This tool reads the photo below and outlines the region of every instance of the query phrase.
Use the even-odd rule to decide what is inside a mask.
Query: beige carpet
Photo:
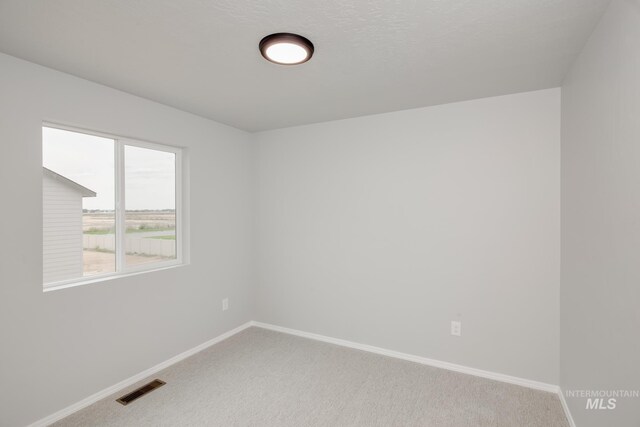
[[[126,406],[119,405],[114,399],[148,381],[144,381],[82,410],[55,424],[60,426],[395,426],[474,427],[569,427],[556,395],[328,344],[257,328],[250,328],[153,376],[166,381],[166,385]]]

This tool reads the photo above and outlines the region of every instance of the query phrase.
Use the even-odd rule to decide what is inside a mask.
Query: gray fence
[[[137,254],[159,256],[171,258],[175,258],[176,254],[176,240],[170,240],[156,239],[133,234],[134,235],[127,235],[125,239],[125,252],[128,254]],[[99,235],[83,234],[83,248],[91,250],[100,250],[115,251],[115,235],[111,234]]]

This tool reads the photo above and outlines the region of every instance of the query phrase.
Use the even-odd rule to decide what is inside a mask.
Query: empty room
[[[640,427],[640,0],[0,0],[0,427],[186,426],[325,427]]]

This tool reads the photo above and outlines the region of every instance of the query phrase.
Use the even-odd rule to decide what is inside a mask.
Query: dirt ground
[[[85,250],[83,252],[84,272],[84,276],[115,271],[115,254],[113,253]],[[151,262],[167,260],[167,258],[159,256],[150,256],[126,255],[126,261],[127,265],[137,265]]]

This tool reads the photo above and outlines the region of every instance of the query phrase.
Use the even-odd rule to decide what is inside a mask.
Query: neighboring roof
[[[76,191],[80,193],[84,197],[96,197],[97,193],[57,173],[47,168],[43,167],[43,175],[56,180]]]

